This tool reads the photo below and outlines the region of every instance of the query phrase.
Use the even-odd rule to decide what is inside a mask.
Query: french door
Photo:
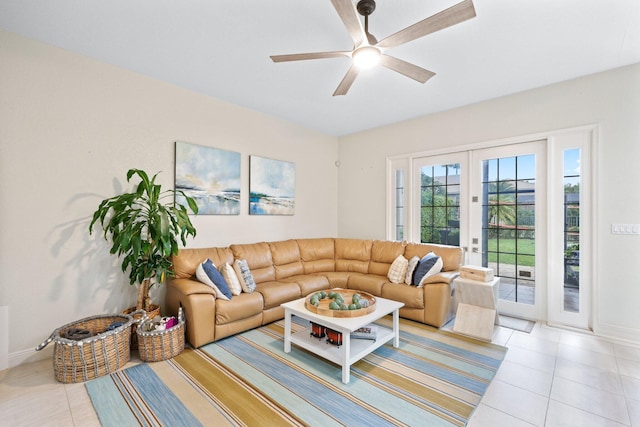
[[[545,140],[471,151],[471,217],[470,224],[471,250],[469,256],[470,263],[492,268],[495,274],[501,278],[499,292],[498,311],[503,314],[538,320],[544,312],[546,293],[546,258],[541,255],[547,252],[546,225],[545,215],[547,198],[545,188],[546,167]]]

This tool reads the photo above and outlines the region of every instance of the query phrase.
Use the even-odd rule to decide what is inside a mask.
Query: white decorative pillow
[[[417,256],[413,256],[408,262],[408,266],[405,278],[405,284],[410,285],[412,285],[413,277],[414,272],[421,258]]]
[[[242,292],[242,288],[240,282],[236,273],[233,267],[228,263],[224,263],[226,264],[221,265],[219,269],[223,277],[226,281],[232,294],[234,295],[238,295]]]
[[[390,267],[387,276],[391,283],[399,284],[405,282],[406,275],[408,267],[408,261],[403,255],[399,255],[393,262]]]
[[[231,300],[232,295],[227,283],[210,259],[208,259],[198,265],[196,269],[196,276],[199,281],[209,286],[215,290],[216,297],[225,300]]]
[[[441,258],[434,253],[430,252],[423,257],[419,262],[416,268],[414,278],[414,284],[418,287],[422,287],[427,279],[427,278],[440,272],[443,266],[443,262]]]
[[[249,268],[246,260],[235,260],[233,266],[238,278],[243,291],[249,293],[253,292],[255,290],[256,286],[253,276]]]

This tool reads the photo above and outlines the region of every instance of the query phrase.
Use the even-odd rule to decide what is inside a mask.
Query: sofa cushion
[[[388,283],[386,276],[382,276],[367,274],[368,275],[360,274],[352,274],[349,278],[347,284],[348,289],[353,289],[362,291],[366,292],[375,296],[381,296],[383,284]]]
[[[335,250],[334,239],[328,238],[318,238],[316,239],[298,239],[297,241],[305,274],[310,274],[320,272],[331,272],[335,271]]]
[[[215,321],[217,325],[227,324],[236,321],[248,318],[257,314],[262,313],[263,307],[263,299],[260,293],[243,293],[235,297],[230,301],[220,300],[216,299],[216,304]]]
[[[253,292],[256,288],[256,284],[254,280],[251,272],[246,261],[247,260],[239,259],[234,262],[233,266],[238,278],[241,285],[243,291],[249,293]]]
[[[218,298],[229,300],[232,298],[232,294],[224,278],[210,259],[207,259],[196,268],[196,276],[199,281],[211,287],[215,290],[216,296]]]
[[[362,275],[362,273],[346,272],[326,272],[322,273],[317,273],[313,275],[320,275],[327,278],[329,284],[329,288],[347,288],[348,284],[348,279],[353,275]]]
[[[299,285],[294,282],[289,282],[271,281],[261,283],[256,286],[256,292],[261,293],[264,301],[264,309],[268,309],[278,307],[283,303],[295,300],[301,297],[301,293]]]
[[[300,293],[302,297],[304,297],[311,293],[318,291],[329,289],[331,287],[328,279],[326,276],[318,275],[299,275],[297,276],[293,276],[280,280],[285,282],[292,283],[296,283],[300,288]]]
[[[404,247],[402,242],[374,240],[372,243],[368,273],[379,275],[387,275],[388,272],[391,265],[398,256],[404,254]]]
[[[242,292],[242,288],[240,282],[236,273],[233,267],[229,263],[225,263],[219,267],[220,272],[227,283],[232,294],[232,295],[237,296]]]
[[[408,268],[408,260],[402,255],[398,255],[389,268],[387,275],[390,282],[397,284],[405,282]]]
[[[368,268],[371,255],[372,240],[352,239],[335,239],[335,259],[336,271],[344,271],[364,273],[368,273]]]
[[[230,247],[236,259],[242,259],[246,260],[251,271],[256,284],[267,281],[275,280],[275,270],[273,265],[273,261],[270,249],[268,243],[264,242],[249,244],[239,244],[231,245]]]
[[[385,283],[383,287],[381,297],[404,303],[406,308],[424,309],[424,289],[404,284]]]
[[[413,283],[413,279],[416,268],[421,258],[417,256],[413,256],[408,262],[408,266],[405,279],[405,284],[410,285],[414,284]]]
[[[415,272],[413,279],[413,284],[419,287],[423,286],[427,278],[436,274],[440,272],[442,268],[442,259],[434,253],[430,252],[420,259]]]

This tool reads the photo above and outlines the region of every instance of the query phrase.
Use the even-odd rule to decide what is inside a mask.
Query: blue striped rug
[[[107,426],[159,425],[172,426],[226,425],[269,426],[285,425],[350,426],[418,425],[427,426],[464,426],[483,395],[504,358],[507,348],[478,341],[401,318],[400,348],[395,349],[388,343],[352,366],[350,384],[341,383],[341,368],[295,346],[290,354],[283,353],[283,322],[278,322],[209,344],[197,350],[188,349],[169,361],[138,365],[86,383],[86,388],[102,425]],[[296,318],[292,329],[300,330],[307,326],[305,321]],[[385,318],[379,322],[389,327],[391,319]]]

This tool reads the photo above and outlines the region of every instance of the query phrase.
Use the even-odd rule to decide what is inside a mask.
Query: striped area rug
[[[209,344],[197,350],[187,349],[174,359],[157,363],[141,364],[86,383],[86,387],[101,423],[105,426],[161,425],[170,426],[233,426],[237,425],[256,426],[300,425],[323,426],[382,426],[386,425],[427,426],[464,426],[493,378],[506,353],[505,347],[477,341],[401,318],[400,348],[395,349],[388,343],[352,366],[350,384],[341,383],[341,368],[295,346],[289,354],[283,352],[283,322],[278,322]],[[294,318],[293,330],[301,330],[307,326],[305,321]],[[390,327],[391,318],[383,318],[380,323]]]

